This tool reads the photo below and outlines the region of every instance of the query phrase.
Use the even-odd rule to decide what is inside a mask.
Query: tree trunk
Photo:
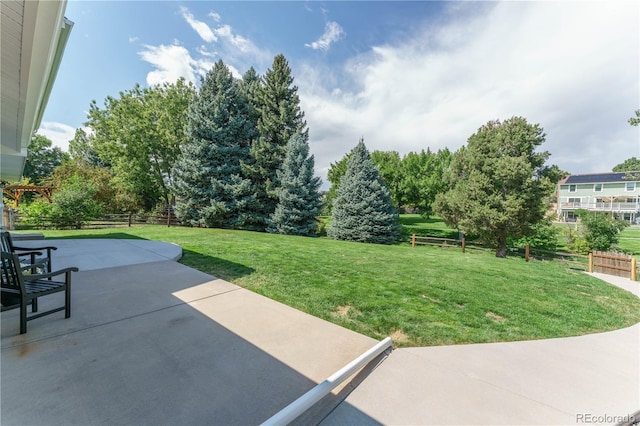
[[[507,240],[506,236],[500,236],[497,238],[496,257],[501,258],[506,258],[507,246]]]

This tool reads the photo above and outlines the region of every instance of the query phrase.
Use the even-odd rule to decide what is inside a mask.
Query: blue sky
[[[549,162],[573,173],[604,172],[631,156],[640,156],[640,129],[626,122],[640,106],[640,1],[551,2],[309,1],[212,2],[198,1],[68,1],[65,15],[75,23],[39,132],[65,149],[76,128],[83,126],[92,99],[102,106],[105,98],[133,88],[136,83],[146,86],[184,77],[195,82],[220,58],[239,76],[252,66],[263,75],[277,54],[282,53],[290,63],[310,132],[311,153],[315,156],[317,174],[325,180],[329,165],[343,157],[363,137],[369,150],[397,150],[401,155],[426,148],[458,150],[479,127],[490,120],[522,116],[544,128],[548,139],[542,148],[552,152]]]

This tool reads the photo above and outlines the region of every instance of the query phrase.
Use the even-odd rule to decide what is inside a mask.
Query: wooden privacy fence
[[[589,254],[589,272],[596,272],[629,278],[635,282],[637,278],[637,262],[634,257],[616,253],[598,252],[597,251]]]

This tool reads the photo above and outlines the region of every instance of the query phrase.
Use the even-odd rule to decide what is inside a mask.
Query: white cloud
[[[252,42],[245,38],[241,36],[234,34],[230,25],[223,25],[215,29],[215,33],[220,37],[226,40],[233,46],[239,49],[241,52],[246,53],[256,49]]]
[[[182,15],[185,20],[198,34],[204,41],[209,42],[214,42],[218,40],[212,29],[205,23],[201,21],[196,20],[186,7],[181,7],[180,11]],[[220,16],[216,14],[218,18]]]
[[[492,119],[504,119],[518,115],[543,126],[548,139],[542,148],[552,152],[550,162],[573,173],[606,171],[628,157],[640,155],[638,129],[628,125],[627,120],[639,106],[640,58],[638,15],[640,5],[636,2],[504,2],[479,7],[472,3],[473,13],[459,9],[467,5],[454,2],[446,24],[431,25],[402,43],[378,46],[348,62],[341,70],[325,69],[309,63],[296,78],[302,103],[310,130],[310,142],[319,173],[355,146],[362,135],[369,150],[397,150],[402,154],[428,148],[435,150],[446,147],[455,151],[482,125]]]
[[[183,77],[187,80],[192,82],[196,82],[196,74],[195,70],[198,69],[198,62],[193,59],[186,47],[175,45],[164,45],[156,46],[144,45],[145,50],[138,52],[142,59],[156,67],[157,69],[147,74],[147,84],[151,86],[165,82],[175,82],[178,78]]]
[[[199,78],[205,75],[213,66],[218,59],[222,59],[235,77],[241,78],[242,74],[238,69],[247,69],[252,66],[260,68],[266,65],[272,57],[268,49],[258,48],[252,41],[247,38],[235,33],[230,25],[220,24],[213,29],[203,22],[196,19],[192,13],[185,7],[180,7],[180,13],[185,20],[207,44],[196,47],[192,51],[181,45],[181,41],[175,40],[172,45],[162,45],[156,46],[144,45],[144,50],[138,53],[142,59],[157,68],[147,74],[147,83],[151,85],[167,82],[175,82],[179,77],[183,77],[189,81],[199,84]],[[212,17],[218,24],[221,20],[221,16],[214,11],[207,15]]]
[[[344,37],[346,33],[338,23],[333,21],[325,23],[325,31],[323,35],[317,40],[311,43],[305,43],[305,47],[309,47],[315,50],[321,50],[326,51],[329,49],[330,45]]]
[[[208,16],[212,17],[216,22],[221,22],[221,16],[217,13],[213,11],[209,13]]]
[[[68,151],[69,141],[74,138],[76,129],[73,127],[63,123],[53,122],[42,122],[40,127],[37,132],[37,133],[47,137],[52,141],[53,147],[59,147],[64,151]]]

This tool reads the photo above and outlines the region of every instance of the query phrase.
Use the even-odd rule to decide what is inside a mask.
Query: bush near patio
[[[379,245],[231,230],[152,226],[138,226],[129,228],[71,231],[43,231],[48,238],[141,238],[172,242],[180,245],[185,251],[181,263],[226,280],[316,316],[378,339],[393,334],[397,346],[420,346],[508,341],[560,337],[607,331],[629,326],[640,321],[640,299],[629,293],[558,263],[537,261],[526,262],[519,258],[500,259],[483,250],[462,253],[458,250],[424,247],[413,249],[407,245]]]

